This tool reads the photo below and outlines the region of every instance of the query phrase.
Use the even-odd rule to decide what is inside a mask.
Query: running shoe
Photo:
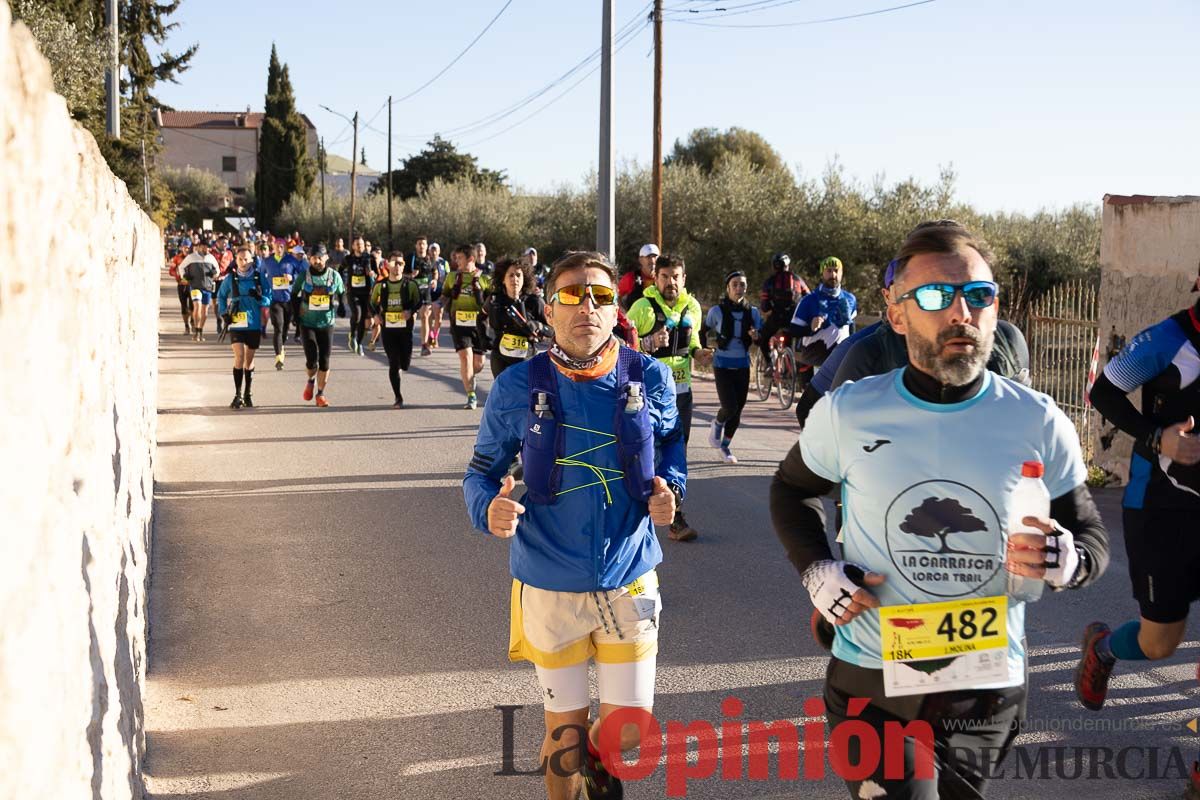
[[[715,449],[720,449],[724,424],[715,420],[710,425],[708,436],[708,444]]]
[[[725,463],[735,464],[738,463],[736,456],[732,452],[729,446],[722,444],[719,448]]]
[[[423,344],[421,350],[421,356],[430,356],[432,351],[428,344]]]
[[[675,519],[671,524],[669,528],[668,536],[671,540],[683,542],[692,541],[698,538],[698,532],[687,523],[682,513],[677,513]]]
[[[364,347],[360,341],[357,347],[357,354],[361,357],[365,357],[366,351]]]
[[[392,408],[399,409],[403,408],[404,402],[402,395],[397,395],[394,403]]]
[[[324,395],[318,395],[316,398],[316,406],[324,408],[329,406],[329,402]]]
[[[355,352],[355,343],[353,331],[348,334],[348,348],[351,352]]]
[[[236,394],[229,406],[232,409],[238,409],[242,408],[244,404],[241,396]]]
[[[368,350],[371,352],[375,352],[377,347],[377,339],[372,339],[368,346]]]
[[[276,356],[275,361],[275,367],[276,371],[284,369],[284,357],[282,354]]]
[[[581,775],[583,779],[583,792],[585,800],[623,800],[623,788],[620,780],[608,772],[601,761],[597,759],[590,753],[586,753],[582,760]]]
[[[246,392],[243,397],[243,401],[244,407],[249,408],[253,407],[252,397],[250,393]]]
[[[1105,637],[1111,635],[1110,627],[1101,622],[1092,622],[1085,629],[1082,642],[1082,656],[1075,672],[1075,686],[1078,699],[1085,708],[1096,712],[1102,709],[1106,696],[1109,678],[1115,662],[1102,659],[1096,651],[1096,644]]]
[[[463,408],[467,410],[475,410],[477,407],[477,399],[475,395],[469,395]]]
[[[314,382],[310,380],[306,382],[305,388],[302,395],[303,401],[308,401],[312,400],[314,392]]]

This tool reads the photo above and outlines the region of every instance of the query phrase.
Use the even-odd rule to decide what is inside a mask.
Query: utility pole
[[[663,201],[662,104],[663,58],[662,45],[663,0],[655,0],[653,23],[654,51],[653,132],[653,153],[651,215],[651,241],[661,249],[664,245],[662,226]]]
[[[319,140],[318,156],[321,186],[321,202],[322,228],[322,236],[328,235],[328,230],[326,216],[326,199],[325,182],[326,154],[323,136]]]
[[[602,45],[599,152],[597,199],[597,251],[605,254],[611,259],[615,259],[615,188],[613,179],[612,98],[613,23],[614,17],[613,0],[603,0],[602,21]]]
[[[358,112],[356,111],[352,121],[354,128],[353,142],[351,160],[350,210],[349,229],[347,240],[348,244],[353,241],[354,231],[354,224],[356,204],[356,188],[357,162],[356,155],[358,151]]]
[[[119,63],[119,35],[118,0],[106,0],[106,15],[109,29],[110,43],[110,58],[108,67],[106,71],[106,96],[107,100],[106,133],[111,139],[119,139],[121,135],[120,126]]]
[[[392,96],[388,97],[388,135],[387,158],[386,186],[387,196],[388,222],[388,236],[389,252],[394,249],[393,234],[392,178]]]

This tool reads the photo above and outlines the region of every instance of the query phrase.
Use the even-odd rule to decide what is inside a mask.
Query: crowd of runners
[[[798,440],[783,443],[769,494],[772,525],[812,602],[812,634],[831,654],[823,700],[829,726],[853,720],[885,736],[891,724],[928,723],[932,739],[907,741],[899,774],[890,763],[846,782],[854,798],[978,798],[1019,732],[1027,701],[1026,617],[1043,590],[1086,590],[1109,566],[1110,539],[1089,491],[1077,430],[1051,398],[1030,388],[1029,352],[1019,328],[1000,319],[993,255],[982,238],[956,222],[940,220],[916,226],[879,279],[884,319],[855,331],[858,301],[842,284],[842,261],[824,257],[814,290],[793,271],[789,254],[777,253],[755,303],[744,270],[724,275],[724,296],[706,311],[687,289],[686,261],[647,243],[636,268],[622,274],[599,252],[572,252],[546,266],[534,248],[492,264],[482,243],[453,246],[446,263],[438,244],[419,237],[410,252],[384,252],[361,238],[306,247],[297,234],[207,239],[196,231],[174,237],[170,271],[178,281],[183,332],[202,343],[209,311],[233,348],[234,409],[250,406],[255,353],[271,327],[276,369],[285,369],[288,338],[303,343],[306,379],[301,397],[326,407],[334,319],[349,316],[346,353],[361,355],[383,341],[396,408],[402,408],[401,379],[417,348],[423,357],[439,347],[443,324],[458,355],[465,409],[477,409],[477,378],[487,357],[493,379],[464,481],[465,504],[476,529],[511,541],[511,659],[532,661],[545,699],[545,791],[553,799],[624,797],[613,764],[646,735],[653,701],[661,603],[656,567],[664,557],[653,526],[666,526],[673,541],[699,536],[684,518],[694,366],[711,368],[721,405],[706,440],[727,464],[747,398],[752,357],[773,360],[779,334],[806,375]],[[1190,604],[1200,597],[1200,547],[1193,515],[1200,510],[1200,439],[1192,431],[1200,409],[1200,302],[1136,336],[1106,367],[1090,392],[1097,411],[1136,440],[1123,518],[1132,592],[1141,615],[1114,628],[1096,621],[1084,631],[1074,687],[1083,709],[1102,710],[1112,669],[1171,656],[1183,640]],[[824,496],[837,492],[836,541],[827,539]],[[590,719],[589,665],[594,660],[599,683],[600,715]],[[860,737],[849,740],[848,762],[863,763]],[[1140,408],[1127,397],[1141,388]],[[1188,790],[1200,797],[1200,776]]]

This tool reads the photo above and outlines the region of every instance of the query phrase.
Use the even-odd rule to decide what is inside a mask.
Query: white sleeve
[[[1043,459],[1044,463],[1044,482],[1052,499],[1068,494],[1086,481],[1088,475],[1075,426],[1061,409],[1051,401],[1048,401]]]
[[[810,412],[799,441],[804,462],[812,472],[834,483],[840,483],[842,478],[837,440],[837,414],[835,393],[830,393],[821,397]]]

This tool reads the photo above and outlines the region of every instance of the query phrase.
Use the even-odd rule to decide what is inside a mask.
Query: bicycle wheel
[[[772,387],[771,375],[769,363],[760,350],[756,347],[752,354],[752,362],[755,379],[755,388],[759,401],[765,401],[769,399]]]
[[[779,363],[779,402],[781,409],[786,410],[791,407],[795,397],[797,381],[796,364],[793,351],[789,347],[780,354]]]

